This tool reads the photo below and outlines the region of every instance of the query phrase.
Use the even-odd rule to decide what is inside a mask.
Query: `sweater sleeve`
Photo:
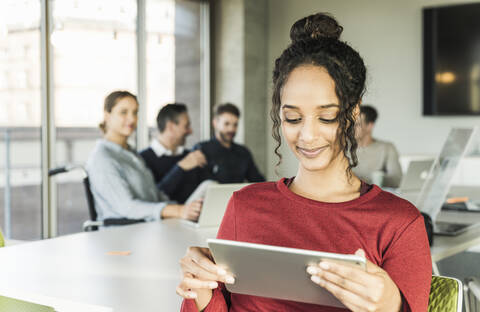
[[[424,223],[423,217],[420,215],[409,224],[387,250],[384,256],[382,267],[389,275],[398,287],[402,295],[403,311],[407,312],[412,311],[427,311],[432,273],[432,265],[430,251]]]
[[[216,238],[222,239],[231,240],[236,240],[235,223],[235,207],[234,203],[235,199],[235,193],[231,198],[229,202],[221,224]],[[223,283],[219,283],[219,287],[213,291],[212,297],[209,303],[203,312],[226,312],[229,310],[230,302],[230,294]],[[198,312],[194,299],[185,299],[182,304],[181,312]]]
[[[164,192],[169,196],[170,196],[174,193],[181,183],[184,176],[185,171],[177,164],[175,164],[160,180],[157,184],[157,187]]]
[[[90,171],[89,176],[92,192],[95,198],[108,205],[118,216],[133,219],[159,220],[161,216],[161,211],[167,204],[167,202],[150,202],[136,198],[131,190],[128,179],[124,178],[119,171],[115,169],[112,164],[109,168],[103,168],[102,172],[95,171],[95,172]]]

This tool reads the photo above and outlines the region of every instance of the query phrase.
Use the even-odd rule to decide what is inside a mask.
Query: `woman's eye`
[[[301,118],[289,118],[285,117],[285,121],[289,123],[294,123],[292,124],[299,123],[301,120]]]
[[[337,121],[337,116],[330,115],[328,116],[323,116],[319,118],[319,120],[325,123],[332,123]]]

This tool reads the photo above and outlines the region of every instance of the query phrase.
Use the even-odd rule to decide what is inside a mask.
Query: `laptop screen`
[[[453,178],[457,170],[461,159],[470,154],[478,148],[479,136],[477,127],[473,128],[453,128],[450,132],[423,186],[418,199],[416,203],[418,208],[423,212],[427,214],[435,221],[437,216],[440,211],[442,206],[445,201]]]

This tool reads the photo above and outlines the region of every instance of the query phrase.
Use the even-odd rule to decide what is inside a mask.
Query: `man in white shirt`
[[[147,165],[153,173],[158,188],[165,192],[171,199],[183,204],[200,183],[208,178],[208,173],[202,169],[206,164],[206,158],[200,150],[190,151],[184,147],[186,137],[192,133],[187,107],[183,104],[179,103],[173,103],[165,106],[160,110],[157,116],[157,125],[159,132],[158,137],[152,141],[151,146],[140,153]]]

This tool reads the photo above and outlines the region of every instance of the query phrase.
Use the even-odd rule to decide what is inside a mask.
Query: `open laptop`
[[[438,157],[435,161],[422,188],[416,204],[419,209],[430,216],[434,224],[434,233],[441,235],[459,235],[475,225],[469,224],[456,224],[452,222],[437,222],[437,216],[441,209],[446,199],[453,178],[458,169],[461,159],[470,154],[478,149],[480,141],[480,135],[478,126],[471,128],[452,128],[444,144]]]
[[[431,168],[434,162],[434,159],[429,159],[427,160],[414,160],[410,161],[408,168],[405,174],[402,179],[401,183],[399,187],[399,193],[407,193],[411,192],[420,191],[427,178]]]
[[[413,160],[410,161],[406,172],[403,176],[399,188],[382,187],[383,190],[390,192],[411,202],[416,205],[417,200],[420,192],[428,177],[430,171],[436,159],[432,158],[433,159]]]
[[[207,186],[204,199],[201,213],[197,222],[187,220],[183,220],[183,222],[199,228],[208,227],[218,227],[221,223],[224,214],[229,201],[233,193],[250,184],[248,183],[224,184],[216,184],[212,183]]]

